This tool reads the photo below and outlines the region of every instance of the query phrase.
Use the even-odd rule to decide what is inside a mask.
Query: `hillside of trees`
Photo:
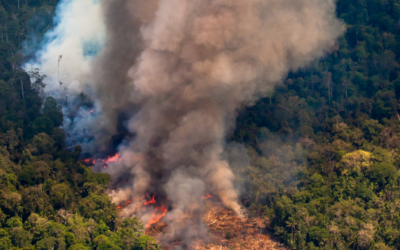
[[[37,68],[28,73],[19,68],[24,59],[22,49],[24,41],[34,44],[36,38],[41,36],[51,25],[57,0],[0,0],[0,246],[0,250],[19,249],[68,249],[72,250],[105,249],[159,249],[154,240],[144,234],[143,224],[136,219],[121,219],[115,206],[104,192],[110,180],[108,175],[93,172],[79,161],[81,149],[78,145],[71,153],[65,149],[65,135],[63,130],[59,128],[63,121],[61,108],[52,97],[47,97],[44,102],[40,96],[41,89],[45,86],[44,77]]]
[[[347,32],[337,43],[334,52],[307,68],[291,73],[270,96],[241,111],[237,120],[237,127],[229,139],[246,147],[250,162],[249,167],[234,169],[238,180],[244,187],[243,200],[251,215],[264,216],[269,219],[271,230],[293,249],[383,249],[400,249],[400,14],[400,0],[337,0],[337,13],[347,24]],[[120,219],[116,208],[104,192],[110,180],[108,175],[93,172],[79,161],[81,149],[78,145],[73,151],[66,150],[64,131],[59,128],[63,121],[62,109],[51,96],[43,100],[40,94],[46,77],[36,69],[26,73],[19,67],[29,54],[21,52],[25,42],[35,49],[36,42],[51,26],[57,0],[0,0],[0,249],[159,249],[153,239],[144,235],[143,225],[136,219]]]
[[[337,0],[337,15],[347,23],[347,33],[337,42],[336,51],[307,68],[290,74],[271,96],[260,101],[256,105],[241,112],[238,121],[237,128],[231,139],[245,145],[252,164],[245,169],[236,170],[247,190],[245,200],[252,214],[261,214],[269,218],[271,229],[294,249],[400,249],[400,103],[400,0]]]

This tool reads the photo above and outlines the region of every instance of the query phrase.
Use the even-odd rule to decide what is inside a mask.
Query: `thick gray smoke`
[[[168,210],[164,219],[168,226],[165,231],[164,241],[180,238],[185,246],[189,246],[191,241],[205,232],[200,219],[204,209],[202,195],[208,192],[217,195],[224,204],[241,216],[242,211],[238,203],[238,194],[232,184],[234,177],[224,153],[227,133],[234,128],[237,110],[244,105],[250,105],[273,90],[275,85],[285,77],[289,71],[294,71],[311,63],[329,51],[335,43],[335,39],[344,32],[344,24],[336,18],[334,0],[125,0],[102,0],[101,4],[106,30],[104,45],[98,56],[91,61],[90,85],[101,116],[96,123],[104,138],[115,133],[122,116],[126,122],[126,126],[133,137],[128,137],[120,148],[121,160],[110,164],[106,170],[118,183],[118,188],[109,194],[116,204],[123,204],[129,200],[133,202],[121,209],[122,216],[139,216],[146,224],[154,219],[154,211],[142,207],[144,195],[156,195],[158,207],[165,203]]]
[[[112,129],[116,121],[116,115],[128,106],[136,106],[128,125],[129,130],[137,136],[120,149],[122,160],[107,169],[114,178],[124,180],[124,186],[110,194],[116,204],[130,200],[136,200],[145,194],[157,194],[158,198],[172,205],[165,218],[172,236],[181,237],[187,222],[181,223],[186,214],[201,214],[203,205],[202,195],[207,192],[215,193],[226,206],[241,214],[237,193],[232,185],[233,175],[226,160],[223,156],[226,133],[234,127],[236,111],[244,104],[249,105],[272,90],[277,82],[283,79],[289,71],[303,67],[325,54],[344,31],[344,24],[335,17],[335,5],[333,0],[166,0],[141,1],[108,0],[104,2],[107,24],[107,39],[103,54],[97,60],[94,73],[98,78],[94,85],[106,119]],[[151,215],[142,211],[134,202],[121,210],[124,216],[139,216],[147,222]]]

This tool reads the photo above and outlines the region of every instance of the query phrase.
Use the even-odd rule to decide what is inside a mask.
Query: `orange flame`
[[[116,155],[111,157],[109,155],[107,160],[101,160],[105,163],[108,164],[112,162],[116,162],[116,161],[120,160],[120,155],[117,153]]]
[[[156,203],[155,196],[156,195],[153,195],[151,200],[149,201],[147,201],[143,204],[145,205],[152,204]]]
[[[88,164],[94,164],[95,162],[95,160],[91,158],[86,158],[88,159],[85,159],[82,161]]]
[[[164,204],[160,207],[155,207],[155,209],[153,213],[150,218],[150,219],[146,225],[146,229],[147,228],[161,220],[161,218],[163,218],[167,212],[168,210],[166,209]],[[153,195],[151,200],[147,201],[144,202],[143,205],[147,205],[156,203],[155,196],[156,195]],[[142,197],[134,200],[135,201],[137,201],[145,199],[145,196]],[[128,205],[132,202],[129,200],[123,205],[126,206]],[[122,207],[121,206],[117,206],[117,209],[122,209]]]
[[[207,192],[207,196],[203,196],[202,198],[204,199],[208,199],[213,197],[215,197],[210,194],[208,193]]]
[[[152,214],[150,219],[148,223],[146,224],[146,228],[150,227],[151,225],[156,223],[162,219],[160,218],[163,218],[167,212],[167,210],[163,204],[161,207],[156,207],[156,213],[154,213]]]

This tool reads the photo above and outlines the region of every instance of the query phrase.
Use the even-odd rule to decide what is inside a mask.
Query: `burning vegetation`
[[[108,156],[108,158],[104,159],[100,159],[88,158],[81,160],[82,163],[88,166],[92,166],[96,164],[96,162],[99,163],[104,166],[105,169],[110,163],[119,161],[121,158],[120,159],[120,154],[116,153],[118,154],[116,154],[112,156]]]
[[[242,218],[238,218],[235,212],[223,206],[217,198],[211,196],[207,198],[206,205],[206,211],[203,217],[205,224],[209,229],[209,233],[205,238],[196,240],[188,249],[201,250],[228,250],[232,249],[261,250],[265,249],[272,250],[281,250],[288,249],[277,240],[275,236],[268,231],[269,220],[261,217],[252,217],[246,216]],[[146,227],[146,234],[162,240],[162,233],[166,225],[164,221],[160,220],[160,221],[153,223],[151,227]],[[181,245],[181,239],[175,238],[173,242],[164,248],[168,250],[174,249],[175,246]]]
[[[156,202],[155,195],[152,195],[150,199],[146,201],[146,196],[144,196],[133,201],[136,211],[137,210],[145,211],[148,210],[152,210],[151,216],[145,225],[145,229],[150,227],[154,224],[160,221],[165,215],[168,211],[165,205],[161,204],[160,206],[155,206]],[[122,205],[118,205],[117,208],[119,210],[128,206],[133,202],[129,200]]]

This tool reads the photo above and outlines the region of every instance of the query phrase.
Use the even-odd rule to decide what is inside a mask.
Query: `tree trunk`
[[[20,79],[21,84],[22,96],[24,100],[24,92],[22,79]]]
[[[331,102],[331,93],[330,86],[328,86],[328,99],[329,105]]]

